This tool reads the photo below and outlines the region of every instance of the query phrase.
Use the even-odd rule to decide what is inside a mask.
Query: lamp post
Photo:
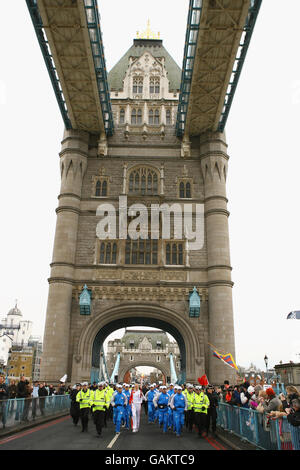
[[[264,360],[266,367],[266,381],[268,385],[268,359],[267,355],[265,355]]]

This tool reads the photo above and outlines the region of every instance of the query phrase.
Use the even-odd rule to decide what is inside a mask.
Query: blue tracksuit
[[[129,429],[131,413],[131,406],[129,405],[129,401],[131,393],[130,391],[125,389],[123,392],[126,396],[127,400],[127,404],[125,410],[125,427]]]
[[[155,408],[154,411],[154,419],[155,423],[159,418],[159,415],[158,408]],[[157,394],[161,393],[158,388],[155,388],[154,390],[155,394]]]
[[[153,403],[153,399],[156,394],[155,391],[150,389],[148,393],[147,392],[148,410],[148,422],[154,422],[155,413],[155,409]]]
[[[126,417],[125,416],[126,410],[127,399],[124,393],[122,392],[118,392],[113,396],[112,403],[114,403],[115,416],[116,432],[120,432],[121,422],[122,418]]]
[[[167,432],[168,428],[168,407],[169,397],[167,393],[160,393],[157,399],[156,399],[158,414],[159,424],[164,426],[163,427],[163,432]]]
[[[171,428],[172,428],[173,424],[173,412],[170,406],[168,406],[168,427]],[[174,393],[174,389],[171,390],[171,389],[167,391],[167,395],[169,396],[170,400],[171,398]]]
[[[186,404],[185,396],[181,393],[177,393],[174,397],[173,402],[173,414],[174,426],[177,437],[181,435],[181,430],[184,423],[184,412]]]

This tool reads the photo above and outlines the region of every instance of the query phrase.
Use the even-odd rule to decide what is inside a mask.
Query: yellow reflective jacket
[[[188,410],[192,410],[195,396],[195,393],[194,392],[190,393],[188,391],[185,395],[187,400],[188,408]]]
[[[110,401],[109,396],[106,390],[102,390],[96,389],[91,395],[90,404],[91,408],[93,406],[92,410],[94,412],[98,410],[103,411],[107,408],[109,407]]]
[[[207,414],[207,411],[210,403],[208,398],[207,395],[202,392],[199,394],[195,393],[194,400],[192,408],[193,408],[194,412],[199,412]]]
[[[89,388],[85,393],[83,389],[79,391],[76,396],[76,401],[80,403],[80,409],[85,408],[89,408],[90,406],[90,401],[92,392]]]

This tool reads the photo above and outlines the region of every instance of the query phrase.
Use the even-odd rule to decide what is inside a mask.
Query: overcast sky
[[[271,367],[279,361],[300,360],[300,320],[286,320],[286,315],[292,310],[300,309],[299,268],[300,264],[299,243],[299,180],[300,176],[299,141],[300,107],[300,61],[298,53],[300,38],[299,22],[300,12],[300,0],[289,0],[289,8],[282,8],[281,0],[264,0],[228,121],[226,131],[230,157],[228,184],[231,248],[236,346],[236,361],[245,367],[252,362],[264,368],[263,356],[267,353]],[[34,333],[43,335],[51,260],[56,218],[55,210],[60,187],[59,160],[60,143],[63,133],[63,123],[27,9],[25,0],[16,0],[12,11],[10,2],[0,2],[0,15],[3,20],[0,30],[1,63],[0,68],[1,169],[1,224],[0,317],[5,316],[17,299],[24,318],[34,321]],[[149,17],[153,31],[160,31],[166,48],[181,67],[182,63],[188,4],[188,0],[115,1],[101,0],[99,6],[108,71],[130,47],[137,30],[144,30]],[[13,29],[10,20],[13,12]]]

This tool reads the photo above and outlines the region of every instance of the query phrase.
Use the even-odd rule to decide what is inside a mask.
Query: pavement
[[[132,451],[151,450],[166,451],[175,449],[179,451],[220,450],[255,450],[255,446],[241,441],[238,437],[220,429],[217,433],[217,437],[209,436],[205,438],[199,438],[196,432],[189,433],[184,429],[181,437],[177,438],[174,433],[170,431],[165,435],[157,424],[148,424],[146,416],[142,414],[139,432],[135,434],[121,427],[121,434],[116,435],[113,423],[109,421],[107,428],[103,428],[103,437],[97,438],[95,426],[91,418],[89,420],[88,432],[82,433],[80,423],[75,427],[70,416],[62,416],[54,418],[49,418],[48,422],[31,423],[19,429],[2,431],[0,435],[0,450],[78,450],[95,450]]]

